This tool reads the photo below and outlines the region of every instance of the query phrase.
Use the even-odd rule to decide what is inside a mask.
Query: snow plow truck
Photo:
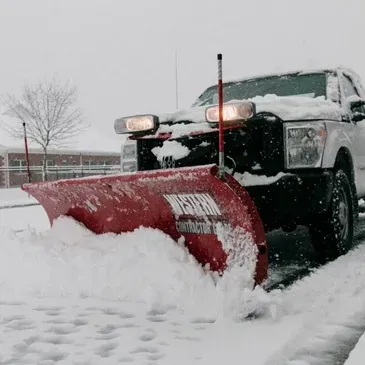
[[[299,225],[308,226],[314,248],[321,260],[333,259],[347,252],[352,246],[354,228],[358,215],[358,200],[365,196],[365,93],[359,76],[351,70],[342,68],[292,72],[247,78],[222,83],[222,56],[218,54],[218,84],[209,87],[201,94],[190,108],[171,113],[135,115],[116,119],[114,125],[116,134],[127,134],[127,139],[123,146],[121,160],[122,174],[27,184],[21,187],[36,198],[45,209],[51,222],[61,215],[71,216],[95,233],[116,232],[128,232],[142,226],[160,229],[177,241],[182,238],[185,245],[198,262],[212,270],[221,273],[229,266],[229,259],[242,264],[245,256],[245,244],[250,241],[256,255],[255,284],[262,284],[267,277],[268,261],[266,233],[279,228],[290,233]]]

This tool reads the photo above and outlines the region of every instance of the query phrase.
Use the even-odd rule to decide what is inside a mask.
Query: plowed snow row
[[[0,239],[0,249],[4,254],[0,255],[0,277],[3,284],[0,288],[0,296],[18,299],[26,297],[67,297],[75,299],[88,297],[116,301],[142,302],[152,307],[161,309],[174,308],[195,316],[203,315],[216,318],[222,315],[241,316],[251,309],[252,291],[246,290],[241,279],[247,276],[243,268],[229,272],[215,285],[216,277],[206,272],[187,251],[183,244],[178,244],[160,231],[144,228],[139,229],[134,232],[120,235],[108,234],[97,236],[69,218],[59,218],[51,229],[41,234],[30,234],[21,240],[14,232],[3,230]]]

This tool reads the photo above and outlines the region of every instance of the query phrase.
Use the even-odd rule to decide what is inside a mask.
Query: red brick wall
[[[6,175],[5,171],[0,171],[0,188],[2,188],[6,187]],[[5,163],[5,158],[4,156],[0,156],[0,167],[4,167]]]

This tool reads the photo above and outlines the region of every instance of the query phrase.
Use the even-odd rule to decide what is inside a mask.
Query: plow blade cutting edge
[[[218,169],[216,165],[202,166],[119,174],[115,175],[90,177],[86,178],[24,184],[21,188],[38,200],[45,210],[51,223],[60,216],[70,216],[97,234],[130,232],[141,226],[159,229],[177,241],[182,235],[189,251],[202,266],[209,264],[211,270],[223,273],[227,266],[227,259],[233,250],[244,250],[239,241],[229,248],[218,238],[220,229],[238,230],[251,237],[251,244],[256,245],[257,259],[255,279],[257,285],[267,278],[267,249],[264,229],[257,210],[247,192],[232,176],[227,173],[223,182],[218,176]]]

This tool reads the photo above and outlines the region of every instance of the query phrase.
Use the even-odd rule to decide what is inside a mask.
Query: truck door
[[[346,111],[347,109],[350,122],[353,126],[354,130],[354,151],[356,158],[355,166],[354,167],[357,171],[355,172],[356,178],[356,183],[358,191],[358,194],[362,195],[365,194],[365,119],[355,122],[352,118],[352,114],[347,105],[346,100],[351,97],[356,97],[361,98],[361,96],[356,88],[354,83],[350,76],[342,73],[342,81],[344,97],[343,99],[344,103],[343,104]],[[365,107],[359,107],[364,109],[360,112],[365,112]]]

